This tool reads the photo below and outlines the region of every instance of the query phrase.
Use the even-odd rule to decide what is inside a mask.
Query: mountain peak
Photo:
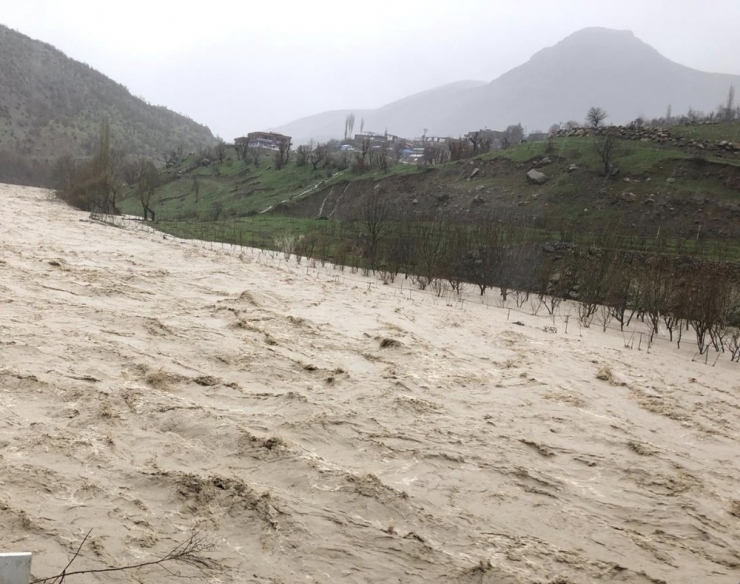
[[[533,61],[545,55],[567,59],[572,58],[580,60],[597,61],[601,60],[603,64],[607,65],[605,60],[639,58],[658,57],[663,58],[657,50],[641,40],[631,30],[620,30],[601,27],[589,27],[576,31],[559,42],[536,53],[532,56]]]
[[[596,40],[610,38],[628,40],[637,38],[632,30],[613,29],[602,27],[585,27],[565,37],[560,43],[564,43],[573,40],[579,41],[582,40]]]
[[[484,127],[502,129],[519,122],[530,130],[545,130],[555,123],[571,120],[582,120],[589,108],[596,105],[608,111],[610,123],[625,123],[639,116],[649,118],[663,115],[670,103],[673,112],[685,112],[690,107],[709,112],[725,99],[731,83],[740,87],[740,77],[701,72],[674,62],[646,43],[629,30],[589,27],[577,31],[555,44],[536,53],[531,59],[483,86],[461,87],[449,92],[454,85],[417,95],[374,110],[364,110],[365,127],[385,129],[394,134],[411,137],[420,135],[425,127],[431,135],[457,136]],[[281,131],[293,136],[310,137],[319,133],[340,135],[344,125],[344,115],[331,118],[321,117],[321,128],[310,119],[286,125]]]

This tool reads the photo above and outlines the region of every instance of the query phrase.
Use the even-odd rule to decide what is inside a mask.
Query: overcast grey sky
[[[71,57],[87,63],[153,103],[167,106],[207,125],[226,140],[256,129],[274,127],[303,116],[331,109],[375,107],[425,89],[463,79],[491,80],[528,59],[535,52],[586,26],[601,26],[629,30],[674,61],[706,71],[740,74],[740,0],[387,0],[285,0],[274,2],[243,0],[124,0],[114,3],[92,0],[0,0],[0,22],[21,32],[54,45]]]

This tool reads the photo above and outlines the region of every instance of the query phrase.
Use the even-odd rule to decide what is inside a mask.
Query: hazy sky
[[[293,119],[331,109],[375,107],[425,89],[462,79],[491,80],[528,59],[535,52],[584,27],[597,26],[631,30],[670,59],[706,71],[740,74],[740,0],[335,0],[217,0],[213,1],[123,0],[114,3],[97,0],[0,0],[0,22],[21,32],[54,45],[71,57],[87,63],[151,102],[167,106],[205,124],[227,140],[252,130],[278,126]]]

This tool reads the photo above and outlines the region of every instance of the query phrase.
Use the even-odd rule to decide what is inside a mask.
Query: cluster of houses
[[[361,132],[351,138],[335,143],[339,151],[352,152],[361,148],[368,148],[373,149],[386,148],[397,153],[402,162],[413,163],[420,161],[425,155],[426,149],[436,146],[446,148],[455,138],[424,135],[413,139],[407,139],[387,133]],[[486,149],[495,150],[504,147],[508,143],[517,143],[523,139],[523,135],[512,140],[511,127],[505,131],[483,129],[463,135],[463,139],[471,143],[486,144]],[[237,146],[245,146],[251,148],[260,148],[272,150],[280,150],[282,146],[291,145],[291,137],[273,132],[251,132],[245,137],[237,138],[235,142]]]
[[[282,144],[290,146],[292,137],[273,132],[251,132],[245,137],[236,138],[235,143],[238,146],[246,146],[249,148],[260,148],[272,150],[279,150]]]

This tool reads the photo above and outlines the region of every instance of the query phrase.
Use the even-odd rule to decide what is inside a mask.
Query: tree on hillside
[[[608,177],[612,170],[612,162],[615,154],[617,143],[617,139],[613,132],[608,132],[601,138],[595,138],[594,145],[603,165],[603,172],[604,176]]]
[[[326,146],[321,144],[317,144],[315,148],[308,153],[308,160],[311,164],[315,172],[319,163],[325,160],[328,154],[328,150]]]
[[[296,166],[302,167],[306,165],[308,162],[309,153],[311,152],[310,146],[306,145],[301,145],[296,148],[295,154],[295,158]]]
[[[158,170],[150,160],[142,161],[140,174],[137,186],[137,194],[142,205],[144,221],[147,221],[149,216],[151,216],[151,221],[155,221],[155,212],[150,205],[151,199],[155,189],[160,185],[160,178]]]
[[[387,172],[390,163],[390,159],[389,155],[390,145],[386,135],[381,143],[372,146],[369,152],[369,160],[371,166],[375,166],[384,172]]]
[[[237,156],[237,160],[247,162],[248,138],[237,138],[234,143],[234,148]]]
[[[353,113],[351,113],[346,116],[345,125],[344,138],[347,139],[351,138],[353,134],[354,125],[355,121],[355,117]]]
[[[363,234],[365,253],[370,261],[370,269],[375,272],[379,246],[385,237],[390,225],[388,221],[388,206],[387,199],[376,190],[373,190],[367,198],[363,210]]]
[[[68,191],[78,170],[78,165],[75,159],[70,154],[66,154],[59,157],[55,163],[52,172],[52,186],[59,192]]]
[[[489,151],[491,146],[491,139],[481,132],[479,131],[470,134],[468,138],[472,146],[474,156],[480,153]]]
[[[223,140],[219,139],[217,143],[214,148],[215,155],[220,164],[224,162],[227,146]]]
[[[247,153],[256,167],[259,167],[260,160],[262,156],[262,148],[258,147],[253,146],[253,147],[247,149]]]
[[[355,150],[354,155],[353,172],[360,174],[364,173],[368,167],[368,160],[371,149],[371,142],[369,138],[364,138],[358,150]]]
[[[508,146],[514,146],[520,144],[524,138],[524,130],[521,124],[514,124],[508,126],[505,131],[505,135],[504,139],[508,141]]]
[[[606,111],[599,107],[591,107],[587,113],[586,120],[590,127],[597,128],[601,126],[603,121],[609,116]]]
[[[720,116],[725,122],[731,122],[735,117],[735,113],[736,113],[734,105],[735,97],[735,90],[734,85],[731,85],[728,93],[727,100],[725,104],[721,104],[718,109]]]
[[[275,168],[278,170],[282,169],[289,162],[290,156],[290,150],[291,144],[289,140],[278,143],[278,148],[275,154]]]
[[[59,197],[69,204],[80,209],[110,214],[118,214],[117,201],[120,191],[119,177],[123,159],[122,152],[110,149],[110,128],[108,122],[104,121],[101,125],[98,147],[92,159],[85,163],[75,167],[74,172],[56,192]]]
[[[197,203],[199,202],[200,182],[197,176],[193,176],[192,179],[192,188],[191,192],[195,193],[194,194],[196,204]]]

